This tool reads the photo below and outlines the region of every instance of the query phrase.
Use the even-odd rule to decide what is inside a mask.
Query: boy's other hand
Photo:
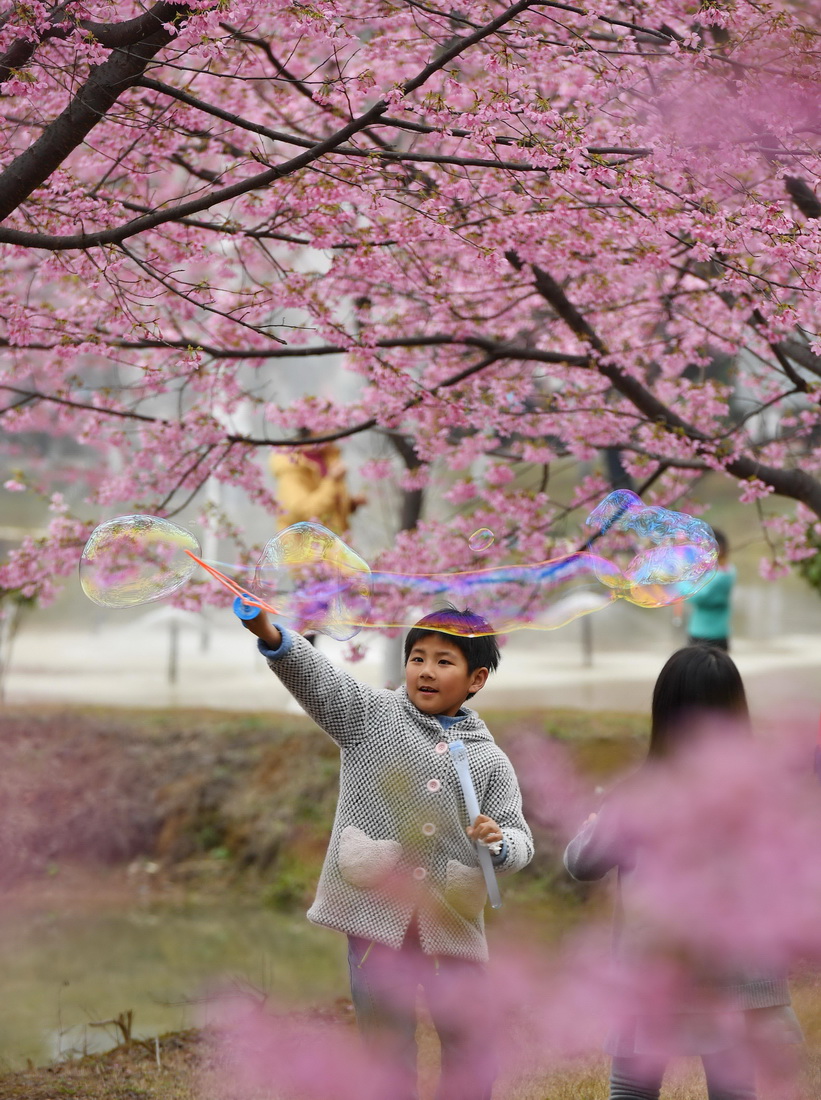
[[[499,825],[491,818],[480,813],[476,818],[472,826],[466,828],[467,835],[475,842],[479,842],[485,844],[492,844],[497,843],[503,840],[503,834]]]
[[[249,620],[241,620],[244,627],[263,641],[267,648],[275,650],[280,647],[282,640],[281,633],[269,620],[265,612],[261,611],[257,616]]]

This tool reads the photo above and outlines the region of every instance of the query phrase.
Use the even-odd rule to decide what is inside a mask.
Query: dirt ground
[[[61,1100],[66,1097],[87,1100],[197,1100],[205,1100],[199,1085],[207,1075],[208,1043],[202,1031],[188,1030],[143,1043],[131,1042],[101,1055],[92,1055],[39,1068],[34,1067],[0,1077],[0,1099],[5,1100]]]
[[[189,1029],[164,1035],[154,1039],[125,1042],[110,1051],[40,1067],[30,1066],[25,1070],[0,1076],[0,1100],[143,1100],[226,1100],[226,1076],[222,1069],[214,1037],[202,1029]],[[291,1015],[288,1022],[333,1029],[353,1027],[353,1011],[346,999],[334,1003]]]

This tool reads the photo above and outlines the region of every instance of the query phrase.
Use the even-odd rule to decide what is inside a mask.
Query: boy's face
[[[486,681],[490,671],[486,668],[479,668],[469,673],[466,658],[457,645],[441,634],[430,634],[422,637],[411,649],[406,666],[406,688],[411,702],[423,713],[431,715],[456,715],[469,694],[478,691]]]

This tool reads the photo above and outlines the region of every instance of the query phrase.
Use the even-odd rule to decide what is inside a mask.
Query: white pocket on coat
[[[360,889],[374,889],[386,880],[397,864],[402,853],[401,845],[398,841],[387,839],[374,839],[356,826],[349,825],[343,829],[340,836],[338,852],[338,862],[341,875],[348,884]]]
[[[449,904],[462,916],[468,919],[476,919],[483,909],[488,895],[483,874],[480,868],[465,865],[455,860],[449,860],[447,864],[445,896]]]

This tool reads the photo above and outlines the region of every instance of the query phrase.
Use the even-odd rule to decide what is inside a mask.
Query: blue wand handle
[[[256,618],[260,613],[261,609],[254,605],[247,603],[242,596],[237,596],[233,603],[233,612],[241,621],[250,621]]]
[[[464,744],[460,739],[449,744],[449,749],[462,790],[471,825],[481,812],[469,769],[467,751]],[[497,909],[501,907],[502,902],[490,852],[481,842],[475,844],[480,866],[484,876],[491,908]]]

